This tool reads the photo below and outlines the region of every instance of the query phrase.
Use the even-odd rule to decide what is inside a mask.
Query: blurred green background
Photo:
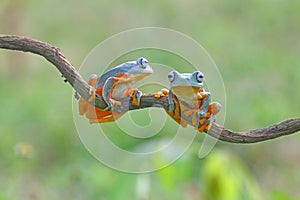
[[[156,172],[141,175],[122,173],[111,169],[98,162],[87,152],[77,136],[72,113],[73,90],[69,85],[64,83],[57,70],[42,58],[29,54],[0,50],[0,189],[0,199],[157,199],[300,199],[300,150],[300,138],[299,134],[251,145],[241,145],[219,142],[207,159],[201,160],[197,157],[201,135],[184,155],[172,165]],[[244,1],[233,0],[227,1],[185,1],[181,0],[151,1],[73,1],[2,0],[0,6],[0,33],[5,34],[23,35],[49,43],[60,48],[75,67],[79,67],[85,57],[97,44],[113,34],[132,28],[148,26],[158,26],[178,30],[197,40],[210,54],[218,66],[225,84],[227,97],[227,109],[225,127],[240,131],[263,127],[290,117],[299,117],[300,112],[299,93],[300,64],[299,60],[300,52],[300,1],[292,0],[262,1],[258,0]],[[137,142],[124,141],[127,148],[132,148],[145,140]],[[115,131],[116,136],[122,134]],[[122,144],[121,136],[118,142]]]

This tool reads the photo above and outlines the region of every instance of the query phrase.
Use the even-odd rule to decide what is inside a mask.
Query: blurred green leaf
[[[204,161],[204,167],[200,178],[203,182],[203,186],[208,199],[228,199],[237,200],[244,199],[242,200],[250,199],[262,199],[258,186],[255,180],[251,174],[243,165],[240,161],[228,152],[224,152],[215,149]]]
[[[294,0],[273,2],[256,0],[245,2],[236,0],[224,1],[145,1],[122,2],[103,0],[105,1],[37,1],[3,0],[0,9],[0,33],[5,34],[12,34],[28,36],[58,46],[77,69],[91,49],[113,34],[132,28],[148,26],[158,26],[175,29],[187,34],[204,46],[217,64],[224,80],[227,97],[227,106],[226,127],[237,130],[244,130],[262,127],[289,117],[299,117],[299,79],[300,70],[299,53],[299,37],[300,33],[299,18],[300,1]],[[133,174],[124,174],[108,168],[97,161],[89,154],[81,143],[73,123],[71,102],[73,90],[69,85],[64,83],[56,69],[49,63],[38,56],[1,50],[0,55],[0,138],[0,199],[136,199],[138,176]],[[273,199],[291,199],[295,196],[299,196],[299,134],[288,137],[254,145],[243,146],[219,143],[217,149],[204,160],[198,160],[196,150],[186,152],[184,156],[170,166],[149,175],[148,199],[258,199],[266,197]],[[182,72],[195,70],[191,65],[181,57],[162,50],[145,49],[131,52],[115,60],[110,67],[127,60],[142,56],[147,57],[150,62],[161,63],[174,67]],[[102,127],[110,132],[109,139],[122,148],[130,151],[149,142],[149,140],[132,138],[125,134],[113,123]],[[158,141],[166,137],[174,137],[178,125],[168,118],[165,127],[150,139]],[[30,157],[20,157],[15,151],[15,147],[23,141],[31,145],[33,151]],[[148,111],[131,115],[134,121],[142,126],[148,123]],[[147,91],[159,89],[159,86],[142,88]],[[164,162],[161,157],[154,162]]]

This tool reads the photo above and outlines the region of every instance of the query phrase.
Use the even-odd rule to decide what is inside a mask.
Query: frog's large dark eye
[[[175,71],[171,71],[168,75],[168,78],[170,82],[173,82],[175,78],[175,74],[176,72]]]
[[[204,79],[204,76],[202,72],[198,71],[197,71],[193,74],[195,74],[196,79],[198,83],[202,83]]]
[[[141,57],[139,58],[138,58],[137,62],[140,67],[145,68],[146,68],[148,64],[148,60],[142,57]]]

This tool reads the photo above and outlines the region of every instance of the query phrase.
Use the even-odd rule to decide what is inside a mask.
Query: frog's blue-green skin
[[[152,69],[149,65],[147,60],[141,57],[136,60],[138,61],[132,61],[124,63],[110,70],[103,74],[97,79],[97,75],[91,75],[88,83],[90,86],[90,97],[87,101],[81,97],[79,100],[79,114],[84,115],[88,118],[90,123],[101,123],[110,122],[114,121],[123,115],[127,111],[119,111],[114,109],[114,105],[121,105],[121,102],[117,100],[118,98],[129,97],[133,98],[131,103],[133,106],[137,106],[140,104],[140,100],[142,93],[136,89],[132,88],[133,84],[138,81],[144,77],[153,73]],[[96,94],[97,94],[103,98],[107,105],[107,107],[103,109],[98,108],[90,104],[94,99]]]
[[[102,95],[103,99],[108,105],[104,110],[110,110],[112,106],[110,99],[111,97],[116,98],[120,98],[124,97],[127,92],[129,88],[132,88],[133,84],[145,77],[153,73],[153,69],[151,67],[148,63],[147,59],[140,57],[135,61],[131,61],[123,63],[115,67],[103,74],[97,79],[96,90],[103,86]],[[139,90],[135,94],[139,103],[142,94]]]
[[[202,72],[198,71],[191,73],[180,73],[176,71],[169,72],[168,78],[170,82],[170,87],[168,95],[169,106],[168,113],[173,119],[185,127],[187,122],[188,123],[196,128],[201,132],[206,132],[210,129],[212,124],[215,120],[217,114],[221,108],[221,104],[217,103],[218,102],[211,103],[211,94],[204,91],[203,86],[204,76]],[[174,111],[179,107],[179,113]]]
[[[173,94],[181,101],[187,104],[191,107],[193,108],[197,108],[199,106],[197,94],[200,92],[204,91],[203,86],[204,76],[202,72],[198,71],[196,71],[192,73],[180,73],[174,70],[169,73],[168,78],[170,83],[170,87],[168,99],[169,103],[169,111],[173,111],[174,109],[174,105]],[[203,105],[199,111],[199,116],[203,116],[207,111],[211,98],[210,92],[206,92],[207,96],[204,100]]]
[[[129,75],[129,77],[125,80],[121,82],[123,82],[127,81],[132,82],[136,82],[144,77],[153,73],[153,69],[151,67],[148,63],[148,60],[142,57],[141,57],[136,60],[138,61],[129,61],[121,64],[117,66],[102,74],[97,80],[96,88],[100,88],[101,86],[105,85],[108,79],[112,77],[117,77],[125,75]]]

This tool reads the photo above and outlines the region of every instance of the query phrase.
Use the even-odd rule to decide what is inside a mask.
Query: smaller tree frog
[[[196,71],[192,73],[180,73],[176,71],[172,71],[168,74],[168,78],[170,83],[170,90],[164,90],[160,93],[155,95],[157,98],[161,95],[168,96],[169,107],[167,112],[175,121],[179,123],[184,127],[186,127],[188,123],[193,126],[201,132],[207,132],[211,127],[212,122],[215,121],[215,116],[219,111],[221,109],[221,105],[217,102],[211,103],[211,96],[210,92],[205,92],[203,85],[204,77],[203,73],[199,71]]]

